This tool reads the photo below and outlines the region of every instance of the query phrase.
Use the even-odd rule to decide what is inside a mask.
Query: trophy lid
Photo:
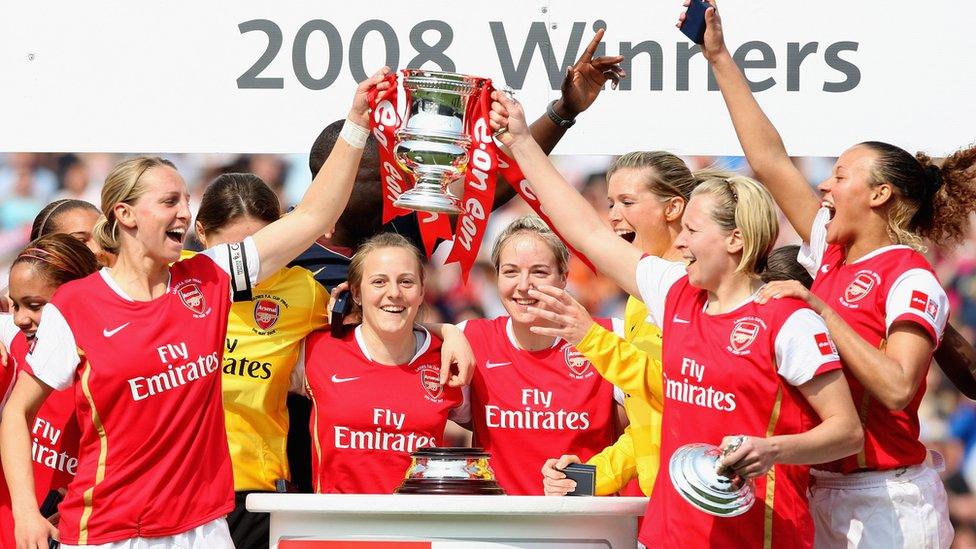
[[[451,459],[464,458],[485,458],[490,457],[490,454],[480,447],[425,447],[417,450],[410,455],[413,457],[443,458]]]
[[[723,452],[717,447],[712,445],[696,443],[683,446],[675,451],[669,462],[669,471],[672,483],[677,492],[689,503],[703,512],[720,517],[734,517],[747,512],[752,506],[755,500],[752,483],[741,479],[732,479],[716,473],[717,463]]]
[[[468,95],[480,88],[488,80],[484,78],[449,72],[418,69],[404,69],[404,86],[409,89],[420,90],[431,92],[436,91]]]

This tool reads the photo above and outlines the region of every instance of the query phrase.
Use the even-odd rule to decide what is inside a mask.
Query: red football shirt
[[[811,235],[811,244],[802,247],[800,260],[815,279],[811,290],[837,312],[863,339],[876,348],[883,348],[892,323],[904,321],[920,325],[937,344],[941,339],[949,314],[948,298],[930,265],[923,255],[906,246],[885,246],[848,265],[843,247],[826,243],[826,224],[830,215],[823,209],[817,216]],[[858,380],[844,369],[855,404],[861,416],[865,437],[863,452],[817,467],[831,471],[847,473],[862,470],[885,470],[922,463],[926,457],[926,448],[919,440],[918,409],[926,387],[925,374],[913,399],[903,410],[890,410],[871,397]]]
[[[260,264],[251,239],[241,245],[221,246],[172,265],[167,293],[151,301],[139,302],[129,299],[105,270],[61,286],[44,310],[33,349],[27,357],[38,379],[60,391],[74,384],[76,413],[81,429],[78,470],[60,507],[61,540],[70,544],[100,544],[136,537],[158,537],[179,534],[227,514],[234,507],[232,474],[223,421],[220,368],[230,302],[231,273],[254,282]]]
[[[804,432],[819,420],[796,388],[819,374],[840,368],[839,358],[822,319],[798,299],[777,300],[758,306],[751,297],[730,312],[714,315],[706,314],[707,292],[690,286],[681,263],[671,263],[655,257],[644,257],[637,270],[638,285],[653,322],[662,328],[665,407],[662,426],[661,465],[639,539],[649,547],[762,547],[766,541],[774,547],[811,547],[814,533],[807,502],[808,467],[776,464],[766,476],[755,479],[756,504],[747,512],[735,518],[720,518],[704,513],[685,502],[672,485],[667,464],[676,449],[688,443],[720,444],[724,436],[740,434],[763,437]]]
[[[439,383],[440,361],[440,341],[425,331],[415,331],[418,341],[416,354],[406,365],[390,366],[372,361],[358,326],[341,338],[334,338],[327,330],[313,332],[305,340],[305,390],[314,403],[310,425],[313,448],[313,479],[316,493],[392,494],[404,479],[410,463],[410,453],[420,448],[442,446],[445,427],[451,413],[463,403],[460,389],[442,387]]]
[[[617,439],[614,424],[614,387],[598,374],[587,359],[565,340],[557,339],[552,347],[539,351],[527,351],[518,347],[511,329],[511,317],[503,316],[492,320],[482,319],[465,321],[461,326],[472,347],[478,365],[471,386],[471,414],[475,445],[482,447],[491,454],[490,464],[501,487],[510,495],[543,495],[543,486],[539,471],[547,459],[567,453],[577,454],[584,463]],[[613,329],[609,320],[598,320],[606,329]]]
[[[39,409],[31,425],[33,472],[36,497],[40,507],[50,490],[66,487],[76,472],[78,463],[79,427],[75,417],[74,390],[53,391]],[[13,525],[8,487],[0,470],[0,535],[1,547],[13,546]],[[22,371],[34,375],[25,359],[28,351],[28,342],[23,333],[19,333],[13,340],[9,348],[11,361],[8,366],[15,376]]]

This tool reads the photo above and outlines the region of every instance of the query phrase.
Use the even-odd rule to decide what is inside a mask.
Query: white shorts
[[[814,549],[852,548],[861,549],[889,549],[900,548],[923,549],[942,549],[950,547],[953,537],[953,529],[949,520],[946,491],[936,469],[926,464],[885,471],[854,473],[845,475],[811,469],[810,510],[815,526]]]
[[[225,518],[220,518],[182,533],[170,536],[148,538],[138,537],[115,542],[93,545],[60,545],[64,549],[235,549]]]

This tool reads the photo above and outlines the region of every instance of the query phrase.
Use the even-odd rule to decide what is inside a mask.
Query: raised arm
[[[640,298],[636,277],[637,265],[641,257],[641,252],[613,233],[589,204],[558,172],[545,154],[529,133],[521,105],[504,94],[495,91],[491,123],[493,130],[500,132],[498,139],[509,148],[557,231],[567,242],[589,258],[602,274],[610,278],[629,294]]]
[[[805,178],[792,162],[778,132],[762,110],[752,93],[747,82],[725,45],[721,19],[718,12],[715,0],[708,0],[712,6],[706,10],[706,29],[702,53],[711,65],[747,160],[758,180],[766,186],[795,229],[804,241],[809,241],[811,225],[821,202]],[[683,13],[678,23],[684,19]]]
[[[15,523],[15,535],[17,547],[48,548],[48,537],[58,538],[58,530],[40,514],[37,506],[31,458],[31,439],[29,423],[52,389],[25,372],[20,372],[8,401],[3,409],[0,425],[0,455],[11,499],[11,508]]]
[[[374,87],[381,90],[389,88],[389,83],[383,81],[390,68],[385,67],[357,87],[352,106],[341,134],[329,156],[300,202],[289,214],[263,228],[253,235],[260,260],[260,272],[257,280],[262,280],[284,267],[315,241],[321,235],[332,229],[348,201],[358,170],[369,127],[369,109],[366,95]]]
[[[561,88],[561,96],[553,105],[553,111],[557,117],[563,120],[571,121],[591,106],[604,87],[607,81],[611,81],[615,87],[626,74],[618,64],[624,60],[624,56],[607,56],[593,57],[604,35],[606,28],[598,30],[575,64],[567,69]],[[557,124],[546,112],[529,126],[532,136],[546,154],[550,154],[569,128]],[[499,181],[495,193],[493,209],[497,208],[506,203],[516,194],[513,186],[504,181]]]

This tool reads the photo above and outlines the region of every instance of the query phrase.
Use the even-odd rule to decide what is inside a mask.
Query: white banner
[[[538,116],[558,92],[565,67],[576,59],[599,24],[608,26],[603,52],[626,55],[629,75],[618,90],[607,89],[556,149],[561,154],[607,154],[639,149],[665,149],[684,154],[740,154],[720,93],[710,86],[707,63],[674,24],[682,8],[680,0],[455,2],[445,0],[378,2],[263,1],[207,2],[180,0],[161,2],[91,1],[7,2],[0,18],[0,151],[211,152],[306,152],[323,125],[345,116],[356,81],[385,63],[398,68],[423,66],[485,76],[516,89],[530,116]],[[900,2],[829,0],[723,0],[721,4],[728,44],[793,155],[833,156],[855,142],[874,138],[940,155],[976,139],[976,108],[973,99],[976,4],[956,1]]]

